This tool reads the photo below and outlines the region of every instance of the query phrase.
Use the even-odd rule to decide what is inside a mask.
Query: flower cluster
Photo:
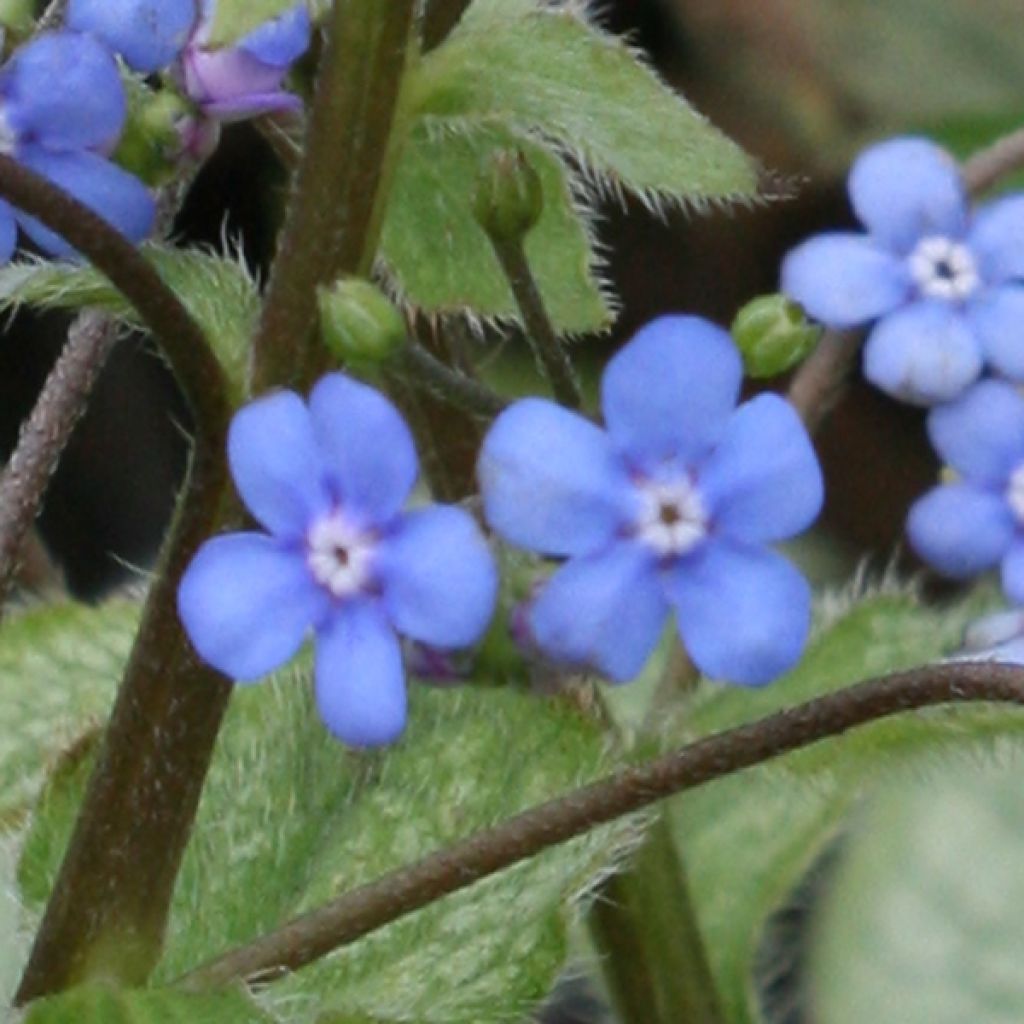
[[[674,316],[649,324],[611,360],[603,380],[602,402],[607,430],[547,400],[526,398],[499,415],[483,443],[478,469],[486,521],[505,540],[534,553],[567,559],[538,593],[527,614],[531,641],[553,660],[597,670],[615,681],[633,678],[648,658],[671,610],[692,660],[709,676],[748,685],[762,684],[788,669],[802,653],[810,621],[810,588],[795,568],[765,545],[793,535],[814,520],[822,501],[822,478],[809,438],[790,405],[770,394],[736,407],[743,372],[738,352],[726,332],[696,317]],[[336,372],[317,383],[307,405],[290,391],[259,399],[236,414],[229,436],[229,463],[243,501],[268,532],[231,534],[206,542],[181,581],[179,613],[196,649],[207,662],[238,681],[257,679],[294,655],[310,628],[316,635],[315,691],[322,716],[335,735],[357,746],[387,742],[399,735],[405,720],[405,688],[396,633],[441,651],[473,644],[492,617],[498,579],[486,544],[468,513],[443,505],[401,511],[417,473],[410,432],[388,400],[368,387]]]

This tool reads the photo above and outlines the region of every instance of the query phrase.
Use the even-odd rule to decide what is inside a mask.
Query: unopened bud
[[[476,219],[491,238],[497,241],[517,241],[523,238],[540,218],[543,207],[543,188],[539,175],[520,150],[504,150],[492,154],[486,159],[479,176],[473,200],[473,209]]]
[[[135,79],[129,78],[126,85],[128,101],[128,116],[119,142],[113,156],[116,163],[152,187],[164,184],[177,172],[177,158],[181,150],[179,123],[187,115],[187,107],[184,101],[169,89],[154,92]]]
[[[817,344],[823,329],[808,322],[801,307],[781,294],[772,294],[759,297],[746,304],[739,312],[732,324],[731,333],[741,353],[747,375],[754,378],[772,377],[787,371],[805,358]]]
[[[406,344],[407,327],[401,313],[379,287],[366,279],[354,278],[342,278],[330,287],[320,289],[318,296],[322,337],[329,350],[347,362],[380,362],[388,359]]]
[[[11,33],[17,39],[23,37],[32,29],[34,22],[34,5],[31,0],[0,0],[0,28]]]

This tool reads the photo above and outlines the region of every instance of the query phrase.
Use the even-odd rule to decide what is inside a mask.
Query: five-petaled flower
[[[833,232],[810,238],[788,254],[782,266],[782,290],[828,327],[849,328],[876,320],[864,352],[864,373],[877,387],[902,400],[927,405],[953,400],[980,377],[986,364],[999,374],[1015,381],[1024,381],[1024,349],[1019,328],[1024,319],[1024,195],[998,199],[971,212],[958,167],[949,155],[928,140],[900,137],[869,148],[854,162],[848,181],[850,200],[867,233]]]
[[[1014,604],[1024,604],[1024,400],[1011,384],[996,380],[982,381],[955,402],[930,411],[927,427],[934,447],[945,462],[959,475],[957,481],[934,488],[912,506],[906,526],[911,544],[921,557],[941,572],[955,578],[968,578],[1000,565],[1004,592]]]
[[[311,627],[316,633],[315,693],[321,715],[330,730],[345,742],[361,746],[391,742],[403,731],[406,715],[405,679],[397,633],[441,649],[472,645],[486,629],[496,600],[497,574],[489,549],[471,516],[457,507],[436,505],[402,511],[419,471],[412,436],[397,410],[380,393],[338,372],[322,377],[306,403],[292,391],[281,391],[255,401],[236,414],[229,431],[228,456],[233,477],[244,504],[269,533],[247,532],[219,536],[204,544],[184,575],[179,591],[179,614],[201,658],[237,681],[256,680],[293,657]]]
[[[478,466],[486,519],[507,541],[541,554],[568,558],[529,605],[529,629],[535,643],[555,660],[594,667],[614,680],[628,680],[640,671],[659,638],[670,609],[675,611],[682,640],[695,664],[707,675],[747,685],[763,684],[795,664],[805,643],[810,621],[810,590],[805,580],[789,562],[764,546],[802,531],[817,515],[822,499],[822,477],[809,438],[791,406],[776,395],[762,395],[736,408],[742,376],[741,360],[728,334],[698,317],[670,316],[651,322],[609,362],[602,379],[602,404],[607,431],[549,401],[533,398],[519,401],[499,416],[485,439]]]

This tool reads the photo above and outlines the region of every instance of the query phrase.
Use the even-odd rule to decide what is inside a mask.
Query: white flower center
[[[662,556],[679,555],[689,552],[703,540],[708,531],[708,515],[699,493],[688,476],[670,481],[645,481],[637,485],[641,508],[635,522],[636,538]]]
[[[1014,515],[1020,524],[1024,524],[1024,464],[1020,464],[1010,475],[1005,495],[1007,501]]]
[[[5,106],[0,102],[0,153],[7,155],[13,155],[16,149],[18,139],[16,134],[10,124]]]
[[[377,544],[376,537],[357,528],[337,510],[330,515],[315,522],[307,532],[307,564],[315,580],[330,591],[336,597],[346,597],[364,589],[371,577],[371,570]]]
[[[968,247],[943,236],[931,236],[921,240],[909,257],[909,269],[921,293],[926,296],[951,301],[966,299],[978,286],[980,281],[974,259]]]

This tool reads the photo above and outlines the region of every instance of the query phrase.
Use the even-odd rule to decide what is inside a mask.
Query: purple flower
[[[312,26],[306,6],[301,3],[282,15],[259,26],[230,47],[209,50],[206,45],[212,25],[214,0],[202,0],[200,18],[182,54],[177,73],[185,91],[207,117],[222,121],[239,120],[274,111],[299,109],[300,99],[280,87],[290,67],[309,47]]]
[[[315,689],[319,710],[329,729],[345,742],[359,746],[389,743],[403,730],[406,716],[406,691],[398,634],[443,649],[475,643],[489,623],[496,597],[497,575],[489,550],[470,515],[455,507],[435,505],[402,512],[417,475],[417,460],[410,432],[394,407],[378,392],[337,372],[320,379],[306,404],[295,392],[280,391],[249,404],[234,417],[228,439],[229,464],[238,490],[249,511],[269,531],[226,534],[204,543],[184,575],[178,595],[179,614],[193,645],[206,662],[239,682],[255,680],[287,661],[298,651],[310,627],[316,634]]]
[[[144,73],[151,73],[167,67],[181,52],[197,19],[196,0],[69,0],[66,18],[67,27],[77,31],[92,33],[115,52],[120,54],[131,68]]]
[[[1024,604],[1024,400],[1009,383],[988,379],[974,386],[955,402],[935,409],[928,416],[928,430],[935,449],[960,477],[956,482],[934,488],[911,507],[907,526],[910,543],[920,556],[942,573],[955,578],[968,578],[1001,565],[1003,589],[1013,603]]]
[[[139,241],[150,232],[156,210],[150,193],[136,178],[107,160],[104,155],[116,142],[125,120],[125,99],[116,63],[104,46],[89,36],[71,32],[45,33],[18,49],[0,72],[0,151],[61,186],[133,241]],[[16,245],[16,223],[43,249],[53,254],[71,256],[75,250],[40,223],[0,200],[0,263],[10,259]]]
[[[564,662],[593,666],[616,681],[628,680],[642,669],[672,610],[689,655],[706,675],[748,685],[761,685],[789,668],[800,656],[809,628],[810,592],[805,580],[786,560],[763,546],[802,531],[816,516],[822,500],[822,477],[808,437],[792,407],[776,395],[762,395],[735,409],[742,376],[740,357],[727,333],[697,317],[671,316],[647,324],[608,364],[602,382],[602,403],[607,431],[545,399],[520,400],[499,416],[485,439],[478,467],[487,521],[511,543],[547,555],[568,558],[529,605],[529,634],[547,654]]]
[[[1024,349],[1018,329],[1024,314],[1024,195],[1000,199],[971,212],[957,165],[942,149],[923,139],[899,138],[868,148],[853,165],[848,184],[852,206],[868,233],[836,232],[813,237],[789,253],[782,266],[782,290],[828,327],[850,328],[877,320],[864,351],[864,373],[877,387],[904,401],[928,405],[951,400],[979,378],[985,364],[1014,381],[1024,381]]]

